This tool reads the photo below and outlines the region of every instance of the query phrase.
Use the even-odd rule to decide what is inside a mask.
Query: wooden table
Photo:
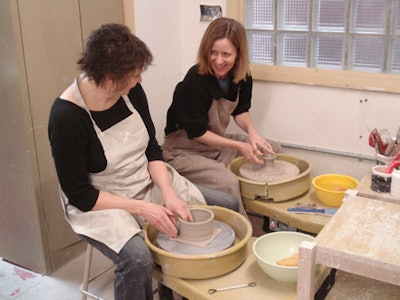
[[[318,235],[313,243],[303,242],[299,249],[299,275],[297,289],[298,299],[312,299],[315,291],[315,279],[314,272],[316,265],[320,264],[369,278],[396,285],[400,285],[400,204],[391,202],[357,196],[351,196],[344,200],[340,208]]]
[[[371,172],[370,172],[365,176],[364,176],[357,187],[358,194],[356,195],[364,197],[375,199],[387,202],[398,203],[400,203],[400,201],[399,200],[394,198],[390,193],[379,192],[375,191],[370,188],[371,184]]]
[[[331,217],[317,214],[303,214],[286,211],[290,207],[295,207],[297,203],[310,204],[315,204],[317,208],[329,208],[325,205],[316,197],[313,187],[311,187],[309,191],[305,194],[287,201],[275,202],[271,200],[257,199],[255,200],[243,198],[244,204],[247,210],[254,212],[273,219],[309,233],[318,234],[329,221]]]
[[[162,274],[160,268],[156,268],[153,277],[160,281],[181,295],[191,300],[198,299],[208,299],[229,300],[233,299],[237,300],[246,299],[267,299],[296,300],[296,284],[282,283],[275,281],[267,276],[260,268],[252,251],[252,246],[256,238],[252,237],[249,241],[247,248],[247,257],[243,264],[237,269],[225,275],[214,278],[197,280],[183,279]],[[218,292],[214,294],[209,294],[207,289],[214,288],[219,288],[249,283],[256,282],[256,286]],[[330,270],[326,268],[317,274],[316,279],[316,288],[320,286]]]

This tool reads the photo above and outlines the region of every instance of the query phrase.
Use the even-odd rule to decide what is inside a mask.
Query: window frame
[[[400,94],[400,74],[379,73],[344,70],[338,70],[315,68],[307,68],[287,66],[271,65],[251,64],[250,67],[253,79],[257,80],[273,82],[289,83],[316,86],[332,87],[339,88],[391,93]],[[233,18],[244,24],[245,18],[245,0],[229,0],[227,3],[227,17]]]

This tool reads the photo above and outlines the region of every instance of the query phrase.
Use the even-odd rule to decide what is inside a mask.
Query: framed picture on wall
[[[204,5],[200,5],[200,10],[201,14],[200,21],[212,21],[218,18],[222,17],[222,10],[221,6],[215,5],[217,6]]]

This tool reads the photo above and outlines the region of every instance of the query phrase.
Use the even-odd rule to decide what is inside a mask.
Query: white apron
[[[87,111],[91,119],[97,135],[103,147],[107,163],[105,170],[99,173],[89,173],[88,175],[93,186],[99,189],[127,198],[141,199],[152,202],[162,204],[161,192],[157,186],[153,184],[148,171],[148,163],[145,152],[149,139],[147,130],[139,114],[135,109],[127,96],[122,96],[132,115],[102,132],[95,123],[79,91],[78,81],[85,76],[82,74],[74,83],[74,93],[79,105]],[[75,232],[90,237],[103,243],[118,253],[129,239],[141,231],[144,220],[138,216],[134,216],[122,209],[112,209],[84,212],[69,204],[66,195],[61,190],[61,197],[66,218]],[[205,204],[205,200],[199,190],[191,183],[179,174],[170,166],[166,164],[170,177],[172,186],[177,195],[189,204]]]

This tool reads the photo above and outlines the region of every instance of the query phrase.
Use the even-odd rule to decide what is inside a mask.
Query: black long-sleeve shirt
[[[69,203],[82,211],[88,211],[92,209],[96,202],[100,191],[90,184],[88,173],[97,173],[103,171],[107,164],[106,158],[101,144],[96,134],[91,120],[88,114],[84,109],[69,101],[57,98],[53,104],[50,113],[48,128],[48,133],[52,152],[59,181],[63,191],[69,199]],[[148,161],[159,160],[163,160],[161,148],[156,139],[154,125],[152,121],[148,106],[147,98],[143,89],[139,83],[130,91],[128,96],[134,107],[138,112],[143,120],[147,129],[150,139],[146,150],[146,154]],[[103,131],[111,127],[132,114],[121,97],[114,106],[104,111],[92,111],[91,114],[98,127]]]
[[[184,79],[176,86],[173,97],[173,101],[167,112],[167,121],[165,129],[165,136],[179,129],[185,129],[189,138],[202,136],[209,128],[208,112],[214,99],[216,100],[224,98],[230,101],[235,101],[239,91],[239,101],[235,110],[233,111],[232,116],[238,115],[249,110],[251,105],[252,89],[252,80],[251,76],[247,76],[246,81],[242,80],[238,84],[234,84],[231,76],[229,80],[229,89],[227,93],[221,88],[216,77],[211,75],[199,75],[198,68],[196,65],[189,69]]]

